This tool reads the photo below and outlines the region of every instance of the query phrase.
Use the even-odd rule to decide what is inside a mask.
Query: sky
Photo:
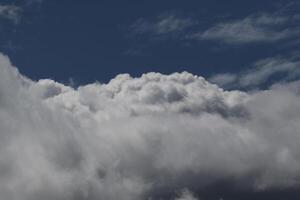
[[[299,25],[299,1],[281,1],[275,0],[236,1],[232,0],[226,1],[207,0],[171,1],[105,1],[91,0],[87,1],[53,0],[49,1],[45,0],[1,0],[0,6],[10,5],[10,14],[2,8],[1,15],[0,50],[9,56],[22,73],[35,80],[43,78],[51,78],[58,81],[68,83],[71,79],[77,85],[91,83],[95,81],[106,82],[120,73],[128,73],[135,77],[147,72],[160,72],[166,74],[185,71],[208,78],[212,77],[217,74],[240,73],[255,68],[257,62],[267,59],[281,60],[298,63]]]
[[[275,200],[298,199],[300,191],[300,3],[295,0],[218,1],[214,0],[163,1],[37,0],[0,0],[0,200],[174,200]]]

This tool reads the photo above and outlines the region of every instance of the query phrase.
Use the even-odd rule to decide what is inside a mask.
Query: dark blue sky
[[[298,61],[299,27],[299,5],[297,1],[279,0],[253,0],[249,1],[231,0],[224,1],[210,0],[194,0],[184,1],[180,0],[148,1],[139,0],[125,1],[75,0],[21,0],[17,1],[7,0],[1,0],[1,5],[12,5],[20,10],[14,10],[14,15],[9,17],[2,13],[0,20],[0,50],[9,56],[22,73],[34,79],[50,78],[67,83],[71,77],[77,85],[96,81],[105,82],[120,73],[128,73],[135,76],[152,71],[166,73],[186,71],[209,78],[216,74],[229,73],[233,74],[242,72],[256,67],[255,63],[268,58],[277,58],[294,63]]]

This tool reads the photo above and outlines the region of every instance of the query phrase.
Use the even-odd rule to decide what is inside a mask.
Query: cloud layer
[[[0,189],[1,199],[12,200],[45,200],[122,199],[126,200],[155,199],[179,199],[194,200],[201,197],[203,189],[219,183],[229,182],[236,189],[259,191],[275,189],[299,188],[300,182],[300,81],[287,84],[277,84],[268,90],[249,93],[238,91],[225,91],[201,77],[184,72],[167,75],[156,73],[149,73],[135,79],[126,74],[119,75],[106,84],[95,83],[79,87],[75,89],[48,79],[33,81],[21,75],[6,56],[0,55]]]

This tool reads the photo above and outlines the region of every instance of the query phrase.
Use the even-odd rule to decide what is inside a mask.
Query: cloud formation
[[[14,5],[0,5],[0,17],[5,19],[9,20],[15,24],[18,24],[21,18],[21,16],[22,8]]]
[[[185,34],[185,32],[188,28],[197,24],[197,21],[187,17],[184,17],[175,13],[170,12],[168,13],[164,13],[152,19],[149,19],[141,18],[136,21],[130,26],[130,30],[134,36],[143,36],[148,35],[146,36],[154,38],[161,37],[168,37],[166,38],[177,36],[182,33]]]
[[[235,45],[239,44],[262,43],[267,43],[281,41],[291,39],[297,39],[300,34],[300,28],[299,26],[300,14],[285,13],[283,9],[273,13],[254,13],[243,18],[231,20],[227,20],[213,24],[208,27],[203,27],[200,19],[185,17],[179,15],[175,13],[162,14],[152,20],[143,18],[141,18],[131,25],[129,29],[134,36],[143,36],[151,39],[155,38],[164,39],[172,39],[188,41],[215,41],[227,44],[231,44]]]
[[[193,35],[193,38],[203,40],[217,40],[225,43],[232,44],[238,44],[258,42],[270,42],[285,39],[299,35],[300,31],[299,26],[291,28],[286,26],[287,23],[291,23],[294,21],[298,21],[298,18],[294,16],[280,16],[268,14],[260,14],[258,15],[252,15],[248,16],[243,19],[233,21],[229,22],[225,22],[219,23],[202,32],[197,33]]]
[[[290,81],[299,78],[300,74],[300,61],[297,59],[289,59],[278,57],[269,58],[257,61],[251,68],[251,69],[234,74],[235,73],[230,73],[218,74],[211,77],[210,81],[219,85],[226,88],[241,88],[254,87],[262,85],[270,81],[273,77],[277,75],[281,75],[282,76],[275,79],[278,81]]]
[[[0,55],[0,197],[7,200],[71,200],[122,199],[126,200],[157,199],[180,199],[191,200],[200,199],[208,188],[221,183],[229,183],[235,188],[253,191],[262,191],[277,188],[281,190],[300,187],[300,124],[300,81],[287,84],[277,84],[268,90],[249,93],[238,91],[226,91],[200,77],[186,72],[163,75],[159,73],[147,73],[138,78],[133,78],[126,74],[119,75],[106,84],[95,83],[74,88],[61,84],[49,79],[33,81],[20,74],[6,56]]]

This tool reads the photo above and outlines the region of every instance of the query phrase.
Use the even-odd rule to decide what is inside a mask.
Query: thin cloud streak
[[[222,42],[229,44],[243,44],[257,42],[270,42],[277,41],[297,36],[300,32],[300,27],[290,28],[286,28],[285,24],[296,19],[293,17],[272,15],[270,14],[261,14],[257,15],[252,15],[240,20],[237,20],[229,22],[225,22],[219,23],[202,32],[196,33],[191,38],[202,40],[214,40]]]
[[[258,61],[254,63],[251,69],[237,73],[230,73],[218,74],[210,77],[210,81],[217,84],[222,87],[229,88],[241,88],[254,87],[262,85],[268,82],[274,75],[278,75],[282,74],[285,75],[281,78],[278,78],[277,81],[290,81],[299,78],[300,74],[300,60],[291,60],[278,57],[273,58],[269,58]]]
[[[185,32],[189,27],[197,25],[197,21],[187,17],[183,17],[175,13],[169,12],[171,13],[165,13],[158,16],[156,18],[150,19],[141,18],[134,22],[129,28],[129,29],[133,35],[141,36],[146,35],[151,38],[152,37],[158,37],[162,36],[171,37]]]
[[[264,43],[280,41],[282,40],[295,38],[300,35],[299,19],[300,21],[299,15],[294,15],[290,16],[286,14],[278,12],[279,13],[262,13],[249,15],[242,19],[220,22],[212,26],[205,29],[204,27],[199,27],[200,20],[191,18],[187,18],[174,14],[168,14],[160,15],[153,20],[149,20],[142,18],[131,25],[129,29],[134,36],[142,36],[151,39],[157,37],[161,39],[189,40],[206,41],[216,41],[231,45],[257,43]],[[290,22],[295,27],[289,27]]]

